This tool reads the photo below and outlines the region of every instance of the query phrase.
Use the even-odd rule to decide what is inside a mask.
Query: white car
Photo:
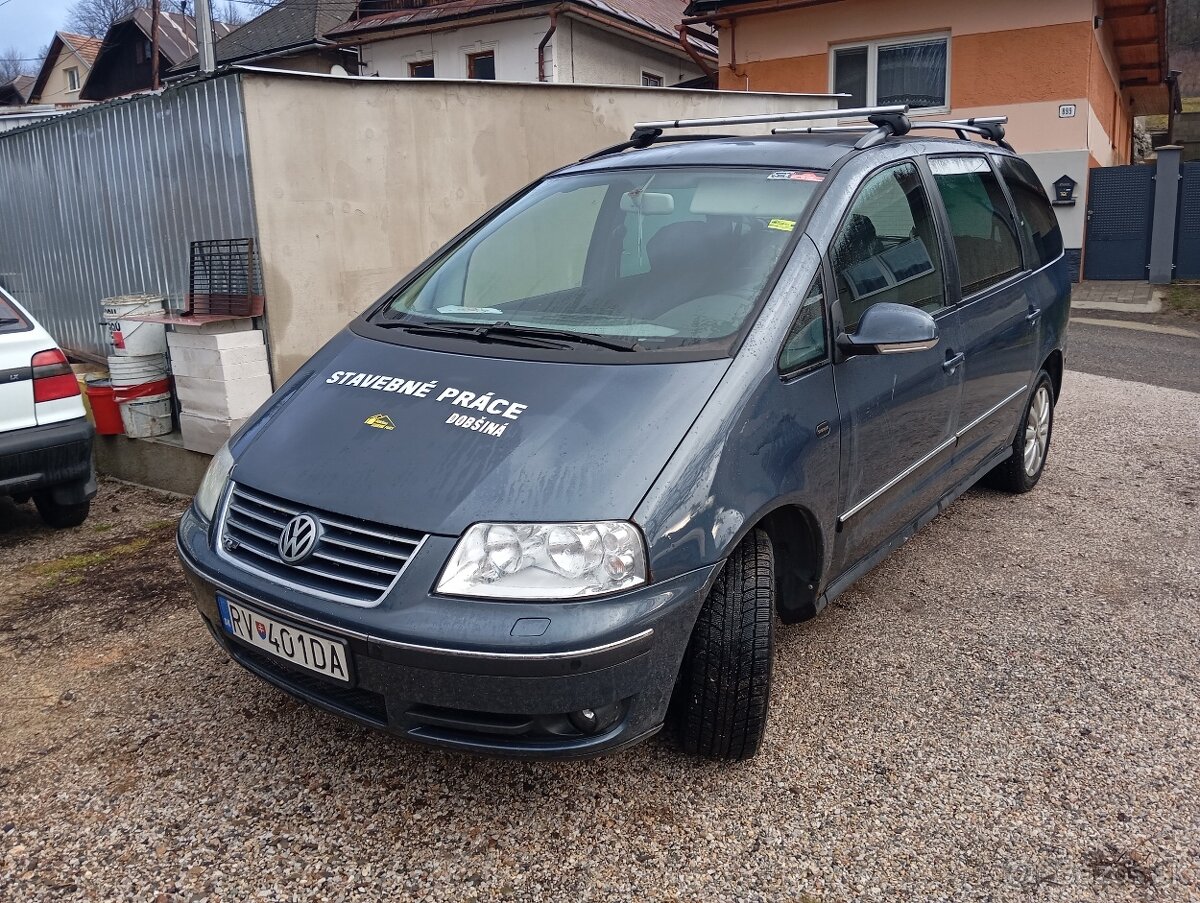
[[[76,527],[86,519],[97,486],[92,463],[93,427],[86,418],[78,383],[65,355],[49,334],[6,292],[0,288],[0,496],[10,496],[20,503],[32,498],[44,522],[54,527]]]

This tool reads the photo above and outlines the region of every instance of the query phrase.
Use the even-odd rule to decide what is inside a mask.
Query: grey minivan
[[[469,226],[306,362],[215,458],[178,532],[178,548],[205,625],[233,659],[266,681],[325,709],[428,743],[503,756],[570,757],[605,753],[647,738],[671,722],[686,751],[717,759],[743,759],[758,751],[768,718],[774,626],[807,620],[979,480],[1015,494],[1034,488],[1045,465],[1062,374],[1071,282],[1055,217],[1037,175],[1005,144],[1002,119],[911,123],[905,107],[638,124],[631,140],[547,175]],[[687,127],[813,119],[862,116],[870,124],[736,137],[686,132]]]

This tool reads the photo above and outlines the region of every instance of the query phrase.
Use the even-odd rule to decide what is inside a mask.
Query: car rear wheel
[[[686,752],[713,759],[731,761],[747,759],[757,754],[767,722],[773,651],[773,623],[775,587],[772,542],[763,530],[755,530],[740,544],[723,567],[702,608],[685,654],[679,690],[681,740]]]
[[[1048,374],[1041,370],[1027,402],[1014,440],[1010,457],[989,473],[985,479],[986,484],[1003,491],[1014,493],[1023,493],[1032,490],[1039,480],[1044,469],[1049,450],[1053,426],[1054,396],[1053,385]]]
[[[34,496],[34,501],[39,514],[43,521],[48,525],[55,528],[66,528],[79,526],[84,522],[90,512],[90,501],[74,504],[62,504],[57,502],[47,493],[39,493]]]

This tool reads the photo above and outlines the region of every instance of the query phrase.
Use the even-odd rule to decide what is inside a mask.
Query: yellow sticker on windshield
[[[793,231],[796,224],[795,221],[783,219],[773,219],[768,223],[768,228],[789,232]]]

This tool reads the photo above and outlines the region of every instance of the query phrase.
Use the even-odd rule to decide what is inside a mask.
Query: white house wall
[[[560,19],[559,29],[555,36],[560,70],[556,80],[579,84],[617,84],[640,85],[643,70],[663,77],[665,87],[698,77],[702,74],[689,58],[661,51],[593,25],[565,16]]]
[[[365,75],[406,79],[409,75],[409,63],[433,59],[435,78],[462,79],[468,78],[467,55],[488,50],[494,51],[497,79],[505,81],[537,81],[537,47],[549,27],[549,16],[545,16],[466,27],[437,33],[408,36],[362,45]],[[553,54],[548,46],[547,70]]]
[[[467,79],[467,55],[491,49],[495,55],[497,81],[538,82],[537,48],[551,25],[548,15],[529,18],[470,26],[448,31],[400,37],[363,45],[364,75],[407,79],[410,63],[433,59],[436,78]],[[665,87],[702,75],[688,57],[661,51],[626,36],[584,23],[565,15],[559,18],[558,27],[545,48],[545,75],[547,81],[581,84],[614,84],[640,86],[643,70],[663,77]]]

